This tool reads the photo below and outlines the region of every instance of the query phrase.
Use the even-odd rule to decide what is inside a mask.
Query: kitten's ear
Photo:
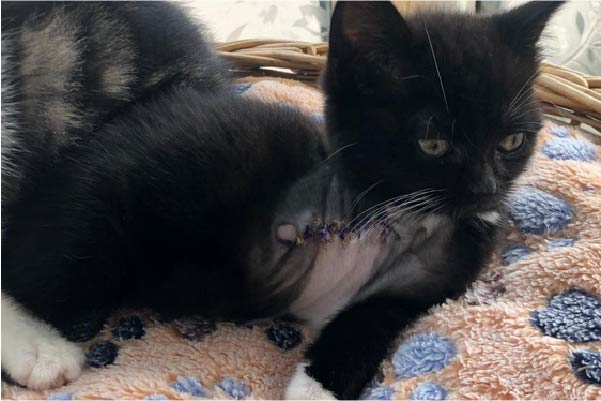
[[[330,23],[329,53],[336,57],[345,58],[359,54],[382,50],[390,45],[403,39],[408,40],[410,35],[407,25],[393,4],[388,1],[338,1]]]
[[[398,67],[395,63],[408,45],[411,39],[411,33],[405,21],[393,4],[387,1],[338,1],[331,20],[329,37],[328,68],[326,86],[331,88],[334,80],[340,84],[351,85],[355,84],[364,88],[376,83],[371,82],[377,74],[381,79],[383,75],[392,76]],[[351,78],[352,74],[362,82],[348,82],[345,78]]]
[[[502,37],[517,53],[527,52],[529,54],[535,54],[536,46],[541,34],[547,23],[560,6],[564,4],[564,1],[532,1],[525,4],[500,15],[495,16],[495,22]]]

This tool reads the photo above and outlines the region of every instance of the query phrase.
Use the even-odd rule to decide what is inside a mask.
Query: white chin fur
[[[2,369],[12,377],[19,384],[34,390],[43,390],[61,386],[75,379],[80,375],[84,360],[83,350],[76,344],[67,341],[53,328],[32,316],[6,295],[2,294],[1,299],[1,361]]]
[[[477,217],[482,220],[492,224],[497,224],[500,220],[500,213],[496,211],[486,211],[488,212],[483,212],[477,213]]]
[[[329,391],[325,390],[321,384],[316,381],[307,374],[305,369],[309,364],[305,362],[302,362],[297,365],[296,370],[287,388],[285,396],[286,400],[334,400],[337,398]]]

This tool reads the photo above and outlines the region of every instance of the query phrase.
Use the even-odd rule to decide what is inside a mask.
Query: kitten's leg
[[[31,389],[42,390],[60,386],[78,377],[81,371],[84,360],[83,350],[77,345],[69,342],[62,338],[58,332],[47,324],[35,318],[6,295],[1,294],[1,361],[2,369],[7,373],[18,383]]]
[[[378,298],[368,300],[351,306],[333,319],[323,330],[319,337],[306,354],[306,361],[299,364],[286,392],[286,399],[357,399],[364,388],[375,375],[390,346],[401,330],[409,324],[428,307],[417,306],[409,302],[402,302],[396,299]]]

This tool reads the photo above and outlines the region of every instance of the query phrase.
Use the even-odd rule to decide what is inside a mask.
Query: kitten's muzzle
[[[463,199],[459,201],[458,208],[460,208],[462,212],[467,214],[483,212],[492,211],[497,210],[499,205],[498,198],[495,193],[488,195],[484,195],[476,196],[472,195]]]
[[[487,196],[493,195],[497,193],[497,181],[495,177],[495,174],[492,168],[489,164],[484,164],[474,176],[470,179],[471,183],[469,186],[469,190],[474,197]]]

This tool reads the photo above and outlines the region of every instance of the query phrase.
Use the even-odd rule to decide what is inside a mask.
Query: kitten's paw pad
[[[285,399],[290,400],[335,400],[336,398],[333,393],[323,388],[321,384],[307,374],[305,368],[309,365],[306,363],[299,363],[286,391]]]
[[[20,354],[16,364],[9,369],[9,373],[16,382],[30,389],[37,390],[45,390],[51,388],[59,387],[77,378],[81,372],[84,360],[84,355],[82,349],[76,344],[68,342],[61,338],[57,338],[50,341],[46,339],[38,339],[34,342],[24,345],[21,349],[16,351]]]

